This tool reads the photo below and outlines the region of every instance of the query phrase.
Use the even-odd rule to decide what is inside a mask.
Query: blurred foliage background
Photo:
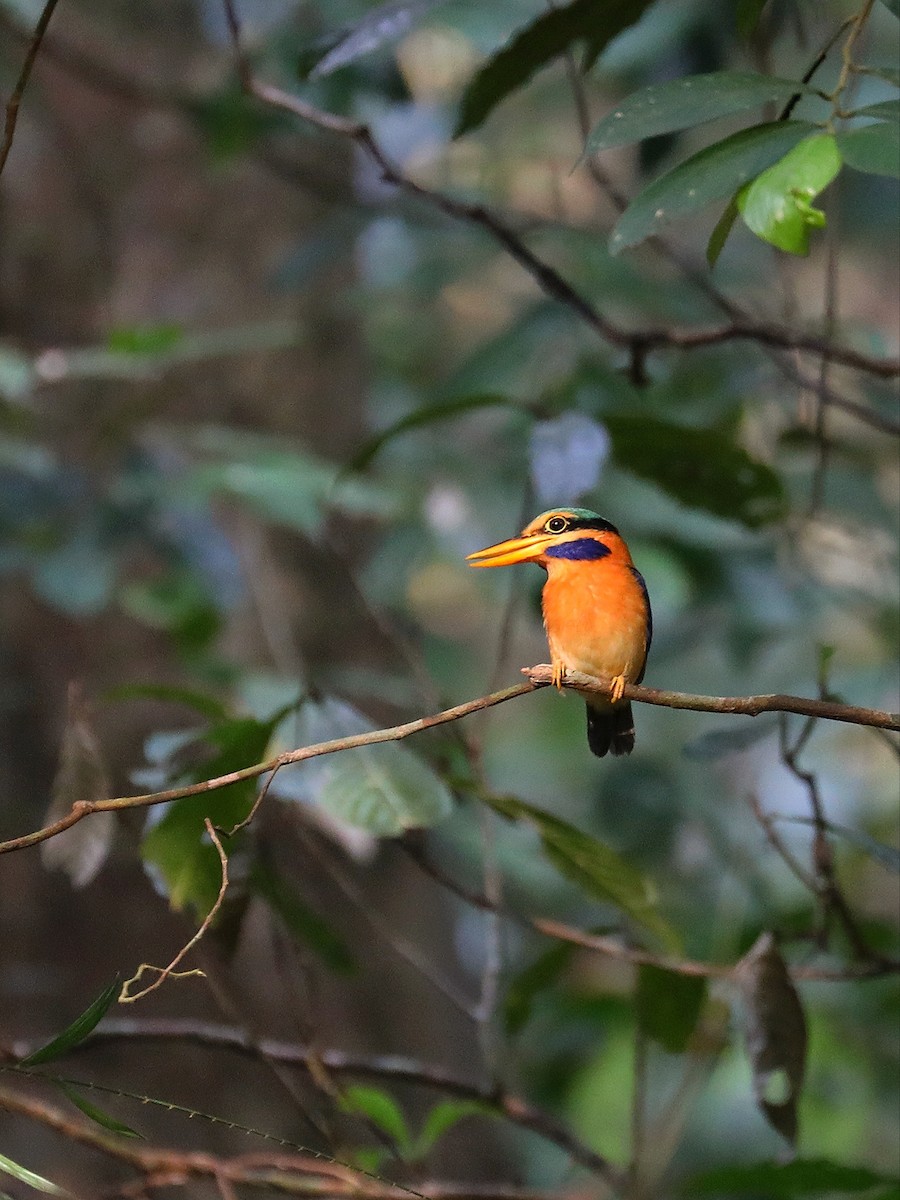
[[[671,1],[613,6],[622,30],[594,47],[585,4],[552,8],[570,21],[553,53],[542,25],[534,64],[515,38],[549,13],[531,0],[240,4],[243,43],[255,74],[327,111],[360,121],[413,182],[488,208],[610,322],[632,332],[754,323],[818,336],[826,353],[794,351],[755,335],[696,347],[611,342],[529,275],[478,217],[455,218],[387,183],[361,148],[241,94],[224,8],[215,0],[118,4],[64,0],[55,14],[24,97],[0,198],[0,839],[36,829],[84,791],[120,795],[221,773],[291,747],[414,718],[494,689],[545,657],[537,571],[471,573],[463,558],[554,504],[588,504],[621,527],[652,594],[655,631],[647,684],[708,694],[833,693],[850,703],[897,710],[899,468],[894,381],[831,359],[828,339],[880,360],[898,348],[897,184],[890,170],[844,168],[822,198],[808,257],[782,253],[736,222],[712,271],[703,252],[728,199],[715,160],[699,175],[713,202],[663,229],[651,213],[636,246],[613,256],[609,237],[624,204],[687,158],[782,110],[782,93],[705,124],[631,139],[584,160],[586,134],[629,93],[704,72],[735,71],[796,81],[840,31],[812,80],[826,94],[839,85],[849,18],[866,13],[845,108],[895,104],[899,19],[890,4]],[[861,950],[840,921],[815,938],[822,906],[768,841],[753,804],[772,814],[784,845],[811,871],[810,785],[784,758],[803,723],[711,716],[638,706],[636,752],[627,761],[594,760],[585,746],[581,703],[547,690],[398,745],[343,754],[278,773],[252,826],[229,844],[231,889],[215,927],[195,955],[208,979],[171,982],[126,1013],[131,1020],[181,1017],[366,1056],[400,1053],[527,1096],[596,1152],[633,1171],[629,1196],[673,1196],[714,1167],[778,1161],[787,1145],[757,1108],[734,992],[565,945],[471,907],[415,864],[420,855],[471,891],[499,891],[506,905],[692,959],[731,965],[768,929],[793,965],[842,971]],[[116,976],[172,958],[216,897],[220,866],[202,817],[232,826],[257,794],[249,784],[206,800],[83,822],[67,841],[0,857],[0,1046],[32,1047],[68,1022]],[[111,1086],[196,1107],[408,1182],[442,1178],[611,1195],[607,1180],[574,1168],[564,1149],[519,1127],[459,1109],[416,1166],[398,1167],[390,1090],[415,1136],[438,1098],[433,1088],[377,1081],[342,1106],[313,1083],[194,1044],[133,1038],[95,1042],[67,1070]],[[810,1047],[799,1111],[799,1155],[872,1170],[865,1195],[882,1195],[897,1166],[898,992],[892,976],[799,984]],[[819,722],[798,759],[821,793],[841,891],[870,954],[897,954],[897,744],[869,729]],[[85,1196],[121,1194],[124,1166],[8,1114],[0,1117],[0,1153]],[[560,818],[615,855],[620,901],[573,879],[571,848],[548,856],[519,801]],[[247,1138],[118,1098],[102,1104],[156,1142],[228,1155],[248,1151]],[[0,90],[12,92],[40,6],[30,0],[0,1]],[[637,877],[653,881],[652,911],[677,941],[662,946],[642,920]],[[828,104],[804,95],[793,118],[824,122]],[[490,798],[504,798],[515,821],[489,815]],[[846,1194],[801,1183],[777,1194]],[[192,1182],[172,1194],[212,1195]],[[12,1175],[9,1195],[32,1194]]]

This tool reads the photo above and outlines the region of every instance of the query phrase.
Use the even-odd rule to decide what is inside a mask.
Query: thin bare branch
[[[59,0],[47,0],[34,30],[20,73],[6,107],[3,142],[0,146],[0,175],[3,170],[14,140],[20,105],[45,33]]]

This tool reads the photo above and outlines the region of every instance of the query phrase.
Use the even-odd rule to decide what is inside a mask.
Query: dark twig
[[[4,134],[3,142],[0,146],[0,173],[1,175],[13,143],[20,105],[45,33],[59,0],[46,0],[45,4],[32,36],[20,73],[6,107]]]

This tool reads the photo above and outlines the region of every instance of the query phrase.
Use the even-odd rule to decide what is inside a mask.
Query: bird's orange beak
[[[533,534],[526,536],[521,536],[504,541],[476,552],[467,556],[467,560],[473,567],[495,567],[537,560],[555,537],[544,534]]]

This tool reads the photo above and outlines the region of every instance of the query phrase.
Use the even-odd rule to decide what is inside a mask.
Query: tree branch
[[[36,25],[18,78],[6,107],[3,143],[0,146],[0,173],[1,175],[13,143],[20,104],[45,33],[57,4],[59,0],[47,0]]]
[[[0,842],[0,855],[41,843],[71,827],[92,813],[146,807],[207,793],[313,758],[365,746],[397,741],[508,701],[550,685],[553,671],[548,663],[523,669],[529,681],[476,698],[434,714],[394,726],[343,737],[285,752],[273,758],[217,777],[156,792],[91,801],[79,801],[60,819],[31,833]],[[623,696],[628,700],[677,709],[754,716],[766,712],[792,713],[900,732],[900,715],[874,709],[781,694],[734,697],[703,696],[626,684]],[[564,685],[578,691],[608,696],[610,683],[576,672],[568,672]]]

